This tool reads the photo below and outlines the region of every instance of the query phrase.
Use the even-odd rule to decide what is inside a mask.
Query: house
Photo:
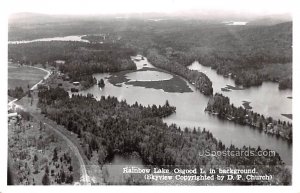
[[[65,61],[63,60],[56,60],[55,63],[58,64],[65,64]]]
[[[18,113],[16,112],[14,113],[10,113],[8,114],[8,118],[11,118],[19,116],[18,115]]]
[[[76,81],[74,82],[73,83],[74,86],[79,86],[80,84],[80,82]]]

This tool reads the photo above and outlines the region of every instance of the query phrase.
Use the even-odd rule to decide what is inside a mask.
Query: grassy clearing
[[[22,87],[24,91],[28,90],[28,84],[30,88],[41,80],[44,79],[42,78],[48,74],[44,71],[38,69],[25,66],[20,66],[19,68],[18,64],[10,63],[8,65],[8,89],[13,89],[18,86],[20,86]]]

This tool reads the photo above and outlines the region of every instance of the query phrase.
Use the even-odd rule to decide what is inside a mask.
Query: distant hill
[[[89,20],[94,19],[95,19],[94,16],[70,15],[53,15],[37,13],[23,12],[21,13],[17,13],[10,15],[8,21],[9,25],[13,25],[32,24],[41,24],[54,23],[58,23],[72,21],[84,20],[89,19]]]
[[[285,14],[283,15],[275,15],[263,17],[258,18],[250,20],[247,25],[258,25],[269,26],[278,24],[287,22],[291,22],[292,20],[292,19],[291,15]]]
[[[277,54],[282,55],[282,52],[291,52],[292,40],[292,22],[287,22],[269,26],[246,26],[243,28],[236,30],[232,30],[228,29],[230,32],[216,38],[215,43],[219,47],[224,48],[235,47],[241,49],[247,47],[247,49],[251,49],[251,52],[261,51],[262,50],[267,53],[273,54]]]
[[[58,18],[55,19],[55,17],[48,15],[44,14],[34,13],[23,12],[21,13],[16,13],[9,16],[9,24],[19,23],[17,24],[26,23],[42,23],[51,21],[53,22],[58,21]]]

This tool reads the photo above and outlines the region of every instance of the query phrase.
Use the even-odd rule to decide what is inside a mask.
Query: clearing
[[[20,86],[22,87],[24,91],[27,91],[28,89],[28,84],[30,88],[44,78],[47,74],[47,72],[40,70],[40,69],[27,66],[21,66],[17,64],[13,63],[8,63],[8,89],[15,89],[15,87]]]

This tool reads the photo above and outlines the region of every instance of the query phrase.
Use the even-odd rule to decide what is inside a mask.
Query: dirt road
[[[78,149],[73,143],[72,141],[68,139],[65,135],[55,128],[57,126],[44,122],[44,126],[45,124],[48,128],[49,127],[64,139],[67,143],[69,147],[74,153],[74,154],[77,158],[80,164],[81,176],[80,182],[85,185],[91,185],[91,183],[89,177],[87,173],[86,167],[83,159]],[[39,118],[38,120],[40,120]]]
[[[59,127],[56,123],[49,120],[42,115],[38,111],[32,112],[30,112],[31,109],[31,111],[35,108],[28,108],[28,110],[26,107],[15,103],[19,101],[16,99],[14,100],[9,102],[8,105],[9,107],[12,106],[22,109],[27,109],[32,116],[35,119],[42,122],[44,125],[48,127],[54,131],[65,140],[70,148],[74,153],[74,154],[77,158],[80,164],[80,169],[81,175],[80,180],[80,184],[87,185],[91,185],[90,177],[88,176],[86,166],[84,160],[81,155],[79,150],[75,144],[63,133],[59,130],[60,125]],[[44,80],[48,79],[51,74],[48,70],[36,67],[32,68],[37,68],[41,70],[46,71],[48,74],[39,82],[34,85],[31,89],[31,90],[35,90],[40,83]]]

